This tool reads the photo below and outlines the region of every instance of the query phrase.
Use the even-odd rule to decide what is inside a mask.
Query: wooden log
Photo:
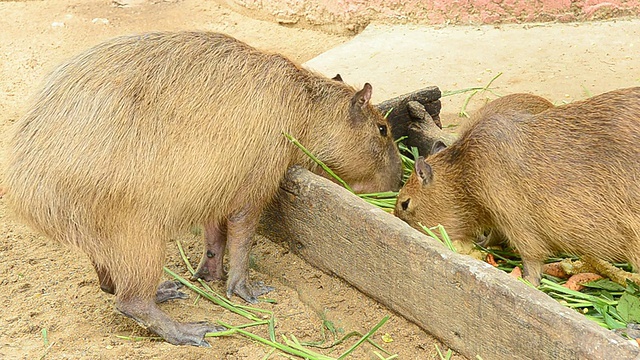
[[[450,134],[444,131],[434,123],[423,105],[416,101],[410,101],[406,103],[406,107],[411,118],[418,121],[414,121],[408,126],[407,133],[407,137],[405,144],[408,148],[415,147],[418,149],[418,154],[426,157],[431,154],[433,146],[439,140],[447,146],[449,146],[457,139],[456,135]]]
[[[402,136],[407,136],[407,128],[412,121],[411,117],[406,106],[409,101],[416,101],[423,105],[435,123],[442,128],[439,116],[441,108],[441,92],[439,88],[435,86],[431,86],[391,99],[387,100],[377,105],[382,114],[387,114],[388,111],[391,110],[387,117],[391,125],[394,138],[396,139]]]
[[[628,359],[639,358],[640,350],[628,341],[588,320],[575,311],[562,306],[545,294],[529,287],[487,264],[466,256],[451,252],[438,242],[413,229],[397,218],[361,200],[352,194],[327,180],[295,166],[290,170],[277,199],[264,214],[258,232],[286,246],[313,265],[328,273],[336,274],[363,292],[426,330],[469,359],[475,359],[477,354],[484,359]]]

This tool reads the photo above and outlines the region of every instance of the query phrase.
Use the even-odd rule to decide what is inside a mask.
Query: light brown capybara
[[[386,120],[370,103],[372,88],[368,83],[359,91],[341,82],[309,72],[280,55],[264,53],[226,35],[207,32],[160,32],[114,38],[94,47],[64,63],[51,74],[26,115],[15,124],[15,132],[10,143],[6,173],[7,199],[17,215],[46,236],[83,250],[91,259],[103,290],[115,294],[117,309],[173,344],[209,345],[202,336],[220,328],[206,323],[177,323],[156,306],[156,301],[184,296],[168,283],[159,285],[168,237],[195,224],[206,224],[206,250],[200,269],[221,268],[225,245],[229,253],[228,297],[234,293],[250,302],[271,288],[248,282],[248,259],[254,231],[263,207],[273,198],[288,167],[296,163],[316,171],[315,164],[283,136],[283,132],[293,135],[358,191],[377,191],[399,189],[402,164]]]
[[[436,146],[434,154],[416,161],[414,171],[398,196],[395,214],[417,228],[419,223],[426,226],[443,225],[452,239],[473,240],[486,229],[494,229],[504,236],[522,255],[525,279],[539,285],[542,263],[550,255],[560,252],[588,255],[611,260],[627,260],[637,267],[640,263],[640,142],[640,87],[608,92],[586,100],[543,110],[537,114],[506,110],[481,112],[482,116],[470,125],[456,142],[447,148]]]

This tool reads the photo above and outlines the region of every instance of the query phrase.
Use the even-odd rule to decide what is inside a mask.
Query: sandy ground
[[[0,199],[0,358],[49,359],[174,359],[262,359],[270,350],[262,345],[237,336],[210,340],[212,348],[176,347],[163,342],[148,341],[132,342],[115,336],[149,336],[148,332],[114,311],[112,297],[101,292],[94,272],[85,255],[51,242],[12,219],[4,201]],[[249,18],[214,2],[197,0],[140,2],[139,6],[119,7],[106,0],[47,0],[49,1],[0,2],[0,128],[2,149],[6,143],[5,135],[10,124],[20,117],[27,105],[29,97],[40,85],[44,77],[56,64],[90,46],[117,35],[153,30],[199,29],[225,32],[262,49],[277,51],[301,63],[351,39],[342,35],[332,35],[311,29],[293,28]],[[259,239],[253,253],[255,263],[252,276],[277,288],[269,297],[276,300],[275,304],[263,303],[258,306],[275,312],[278,319],[277,334],[293,335],[304,341],[321,340],[323,320],[328,320],[343,333],[353,331],[366,332],[387,314],[392,317],[373,338],[387,350],[403,359],[437,359],[435,344],[445,351],[446,347],[416,326],[365,296],[339,279],[316,270],[294,255],[264,239]],[[181,321],[219,320],[240,325],[247,321],[204,300],[195,302],[196,296],[192,294],[190,300],[165,303],[162,308]],[[609,77],[613,64],[596,62],[591,69],[607,79],[606,88],[622,87],[640,83],[638,66],[626,66],[624,72]],[[585,95],[578,81],[573,90],[557,89],[556,82],[537,82],[529,90],[548,96],[556,103]],[[445,90],[483,85],[491,73],[450,80],[440,77],[425,85],[438,85]],[[179,238],[192,262],[197,263],[201,250],[199,237],[186,233]],[[456,97],[444,102],[444,119],[448,122],[458,122],[457,112],[465,97]],[[178,255],[175,242],[170,242],[167,267],[181,274],[187,273]],[[353,359],[376,359],[372,347],[366,344],[354,354]],[[569,79],[581,79],[584,70],[566,66],[561,74]],[[509,84],[526,85],[529,78],[521,77],[517,83],[502,82],[502,93],[507,93]],[[326,354],[337,355],[354,342],[349,341]],[[487,96],[475,97],[469,109],[477,108]],[[47,329],[50,346],[47,351],[42,336],[42,329]],[[212,284],[214,288],[222,293],[224,284]],[[449,72],[455,72],[455,64],[447,64]],[[266,337],[266,328],[261,328],[257,332]],[[637,60],[635,53],[629,52],[629,57]],[[272,359],[285,358],[274,353]]]
[[[213,348],[178,347],[162,342],[135,342],[119,339],[116,335],[149,336],[148,332],[115,311],[112,296],[100,292],[95,274],[85,255],[59,245],[34,233],[10,217],[4,201],[0,199],[0,358],[38,359],[46,353],[41,330],[47,329],[50,346],[46,359],[95,359],[100,358],[155,359],[261,359],[270,349],[244,338],[234,337],[209,340]],[[152,2],[130,7],[114,7],[110,1],[86,1],[49,0],[21,2],[0,2],[0,131],[4,136],[9,125],[22,115],[31,94],[39,87],[45,75],[61,61],[98,42],[118,35],[153,30],[199,29],[225,32],[263,49],[278,51],[298,62],[303,62],[349,39],[310,30],[289,28],[244,17],[214,2],[196,0]],[[294,335],[302,341],[320,341],[323,320],[331,321],[342,334],[354,331],[365,333],[386,315],[392,317],[374,337],[392,354],[398,353],[401,358],[436,358],[434,343],[446,348],[416,326],[374,302],[339,279],[322,273],[271,242],[261,239],[254,252],[256,268],[251,275],[277,288],[270,296],[278,302],[259,306],[277,313],[277,334]],[[194,305],[195,294],[190,299],[163,304],[162,308],[181,321],[220,320],[237,325],[249,322],[202,299]],[[197,263],[201,251],[199,238],[187,233],[181,239],[192,262]],[[186,272],[174,243],[170,243],[167,266],[181,274]],[[374,358],[371,346],[366,345],[352,357],[361,359]],[[331,352],[335,356],[354,343],[353,339]],[[384,343],[381,338],[386,332],[394,342]],[[223,284],[213,284],[215,289],[223,293]],[[258,332],[263,336],[267,334],[264,325]],[[284,358],[274,354],[271,359]]]

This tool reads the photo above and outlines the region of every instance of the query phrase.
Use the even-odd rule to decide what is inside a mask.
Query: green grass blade
[[[439,224],[439,225],[435,227],[433,227],[438,229],[441,234],[442,238],[441,238],[432,231],[432,228],[428,228],[420,223],[417,224],[427,233],[427,235],[437,240],[447,247],[450,251],[457,252],[457,250],[451,241],[443,226]]]
[[[272,348],[270,352],[265,355],[262,359],[263,360],[268,360],[271,356],[276,350],[275,348]]]
[[[335,179],[347,189],[351,192],[354,192],[347,183],[338,176],[327,166],[320,160],[308,150],[296,139],[292,136],[286,133],[282,134],[291,142],[301,150],[310,158],[317,164],[326,172]]]
[[[302,350],[294,348],[290,346],[281,343],[268,340],[250,332],[232,326],[221,321],[218,321],[219,324],[231,330],[233,330],[237,333],[263,344],[279,350],[287,354],[298,356],[306,359],[321,360],[336,360],[332,358],[306,349]]]
[[[347,356],[370,337],[381,327],[382,327],[387,320],[388,322],[389,316],[387,315],[363,337],[357,342],[353,345],[344,353],[340,356],[339,355],[338,360],[344,359]]]

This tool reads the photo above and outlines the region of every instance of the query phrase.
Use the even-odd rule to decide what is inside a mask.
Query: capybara
[[[193,225],[205,224],[207,247],[221,262],[225,245],[229,253],[228,297],[234,293],[252,303],[270,287],[251,284],[248,279],[248,259],[254,231],[263,207],[274,197],[288,167],[296,163],[316,171],[314,163],[282,135],[288,133],[295,137],[359,192],[399,189],[402,164],[386,120],[370,103],[373,88],[368,83],[359,91],[343,83],[306,71],[281,55],[264,53],[226,35],[207,32],[160,32],[115,38],[96,46],[59,66],[49,77],[27,114],[15,124],[6,172],[7,198],[15,213],[40,232],[60,242],[74,245],[86,253],[94,265],[102,290],[116,295],[116,308],[171,343],[208,346],[203,334],[220,329],[207,323],[178,323],[159,309],[154,301],[181,296],[170,284],[158,287],[165,255],[166,241],[174,234]],[[217,259],[206,258],[205,266]]]
[[[541,275],[542,262],[550,255],[560,252],[588,255],[610,260],[627,260],[637,267],[640,263],[640,132],[640,87],[609,92],[586,100],[547,109],[535,114],[518,111],[480,111],[481,117],[471,124],[454,144],[446,148],[438,145],[434,154],[416,161],[414,171],[398,196],[395,214],[416,228],[418,223],[426,226],[443,225],[452,239],[473,240],[485,229],[495,229],[509,241],[522,255],[525,279],[537,285]]]
[[[469,122],[468,126],[479,119],[494,114],[516,112],[521,112],[525,114],[537,114],[554,106],[551,102],[544,98],[536,95],[524,93],[516,93],[501,97],[488,103],[473,114]],[[507,243],[506,237],[496,229],[487,229],[476,239],[479,244],[486,247]]]

